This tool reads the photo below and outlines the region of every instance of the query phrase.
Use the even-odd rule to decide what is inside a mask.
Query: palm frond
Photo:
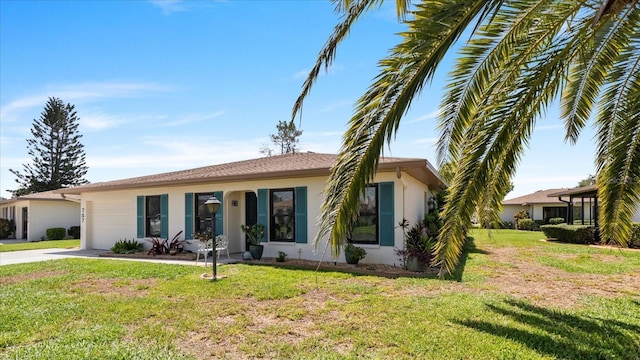
[[[358,101],[355,114],[350,120],[349,127],[343,139],[343,144],[325,192],[326,198],[321,211],[319,230],[315,241],[316,245],[328,235],[333,254],[337,256],[356,212],[360,194],[366,183],[373,178],[385,142],[390,141],[398,127],[401,118],[409,107],[414,97],[419,94],[424,84],[432,78],[437,66],[444,55],[478,13],[482,11],[486,5],[485,1],[471,0],[464,2],[450,0],[442,3],[427,3],[419,5],[414,14],[415,18],[408,22],[409,30],[402,34],[404,42],[397,46],[389,57],[380,62],[382,71],[365,95]]]
[[[335,27],[333,32],[324,46],[320,51],[318,57],[314,66],[309,73],[303,85],[301,93],[294,104],[291,117],[292,122],[296,115],[301,112],[304,100],[308,95],[320,72],[323,67],[327,70],[334,61],[338,44],[346,37],[354,23],[369,9],[377,4],[381,4],[384,0],[336,0],[336,11],[340,12],[344,12],[344,20]]]
[[[458,60],[454,69],[450,74],[450,81],[447,87],[447,93],[441,104],[442,114],[439,125],[440,134],[437,149],[438,162],[442,164],[453,160],[457,157],[468,124],[473,120],[490,95],[483,92],[501,77],[495,76],[497,71],[513,77],[512,68],[523,66],[527,56],[520,56],[521,63],[512,63],[508,69],[505,65],[511,61],[510,56],[516,47],[528,46],[527,50],[520,50],[524,54],[538,51],[539,43],[531,41],[529,33],[533,23],[537,22],[539,15],[553,1],[524,2],[509,2],[507,7],[489,19],[488,23],[479,28],[472,39],[460,52],[461,56]],[[545,27],[545,34],[537,34],[536,38],[545,39],[551,34],[557,33],[563,25],[560,21],[556,27]],[[567,13],[571,15],[581,7],[574,4]]]
[[[405,16],[408,12],[411,4],[411,0],[396,0],[396,11],[398,19],[403,20]],[[344,12],[348,11],[353,4],[354,0],[331,0],[335,4],[335,8],[337,12]],[[384,0],[378,0],[378,5],[381,5]]]
[[[511,55],[501,63],[499,69],[491,68],[484,72],[480,71],[471,75],[485,77],[475,82],[476,89],[481,99],[472,121],[460,121],[460,139],[455,138],[450,141],[458,141],[460,167],[450,186],[446,205],[441,216],[445,220],[436,248],[436,261],[444,271],[451,272],[455,268],[466,240],[465,230],[470,224],[471,217],[477,205],[495,212],[500,206],[499,202],[508,190],[509,179],[515,172],[517,164],[530,136],[536,119],[552,101],[563,81],[569,62],[577,51],[576,46],[585,34],[579,31],[577,36],[559,36],[564,20],[573,16],[580,7],[562,2],[550,2],[530,13],[536,24],[535,31],[526,31],[526,36],[510,35],[493,29],[501,23],[505,29],[516,31],[510,22],[521,20],[512,11],[527,13],[525,3],[508,2],[509,9],[499,11],[491,25],[480,29],[478,36],[500,38],[496,41],[486,41],[485,44],[495,44],[493,49],[481,49],[477,54],[506,53]],[[445,116],[445,121],[459,121]],[[547,13],[542,19],[540,13]],[[479,46],[477,42],[469,46]]]
[[[619,15],[615,33],[609,40],[609,45],[619,50],[616,58],[612,60],[616,66],[607,75],[608,86],[604,94],[597,120],[598,127],[599,151],[596,161],[598,172],[598,195],[601,200],[600,214],[602,239],[625,245],[629,238],[631,230],[631,219],[640,201],[640,112],[638,102],[640,86],[640,9],[631,7]]]
[[[598,100],[600,90],[606,82],[606,75],[613,66],[620,50],[614,38],[622,25],[621,22],[602,21],[595,25],[594,36],[587,39],[571,72],[571,76],[563,93],[562,100],[562,117],[565,123],[566,133],[565,139],[575,144],[581,130],[590,119],[592,109]]]

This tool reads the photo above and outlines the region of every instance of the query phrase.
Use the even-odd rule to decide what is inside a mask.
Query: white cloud
[[[4,157],[3,155],[2,159],[2,163],[1,161],[0,167],[8,169],[11,168],[17,170],[22,171],[22,164],[29,163],[31,163],[32,159],[27,157]],[[3,176],[2,182],[4,186],[4,184],[6,179],[5,180]]]
[[[116,116],[104,114],[105,113],[96,112],[79,116],[81,125],[88,131],[99,131],[118,126],[118,125],[126,123],[126,121]]]
[[[536,131],[542,131],[560,129],[565,127],[561,124],[555,124],[551,125],[538,126],[533,130]]]
[[[321,108],[318,112],[319,113],[324,113],[333,111],[337,109],[344,108],[344,107],[352,105],[351,101],[342,100],[336,102],[330,103]]]
[[[174,121],[162,124],[156,125],[162,127],[169,127],[183,125],[191,123],[199,122],[213,119],[223,115],[225,111],[218,111],[213,113],[207,114],[189,114],[185,115]]]
[[[432,137],[428,138],[416,139],[412,142],[415,144],[434,144],[436,143],[438,139],[434,137]]]
[[[101,83],[86,83],[63,85],[48,86],[41,93],[27,96],[14,100],[0,107],[0,121],[4,123],[16,121],[24,111],[37,107],[42,108],[49,97],[54,96],[62,99],[66,102],[76,104],[83,101],[90,101],[103,98],[125,98],[146,96],[150,93],[164,92],[172,90],[170,87],[154,83],[116,82],[105,82]]]
[[[441,110],[437,109],[433,111],[423,115],[416,118],[414,118],[405,122],[406,124],[410,124],[435,119],[439,116]]]
[[[236,161],[260,156],[256,139],[251,139],[244,141],[221,141],[214,144],[206,137],[189,137],[179,138],[158,136],[160,137],[149,137],[143,140],[138,148],[150,150],[146,153],[138,152],[134,155],[130,155],[131,152],[126,149],[120,150],[128,154],[124,155],[113,154],[106,149],[104,155],[87,156],[87,164],[89,168],[104,169],[143,168],[156,169],[158,173]],[[116,174],[112,179],[122,178]],[[101,179],[95,181],[106,181],[111,179]]]
[[[168,15],[175,12],[179,12],[187,10],[189,8],[186,3],[182,0],[150,0],[150,3],[158,7],[162,10],[163,14]]]
[[[305,78],[308,76],[309,72],[309,70],[305,69],[303,70],[301,70],[292,75],[293,80],[294,79],[298,79]]]
[[[225,0],[211,0],[207,2],[203,1],[196,1],[174,0],[149,0],[150,3],[157,7],[161,9],[164,15],[169,15],[173,13],[186,11],[194,9],[201,8],[207,6],[211,3],[215,3],[228,2]]]
[[[4,136],[0,136],[0,146],[4,146],[9,145],[16,143],[17,139]]]

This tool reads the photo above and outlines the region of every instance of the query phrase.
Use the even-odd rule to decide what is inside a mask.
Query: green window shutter
[[[223,211],[224,207],[223,198],[223,192],[221,191],[215,191],[213,194],[214,197],[219,200],[221,204],[220,205],[217,213],[216,214],[216,220],[215,218],[216,226],[216,236],[224,233],[223,222],[224,217],[224,213]]]
[[[269,233],[269,223],[268,208],[269,198],[268,189],[258,189],[257,194],[258,212],[257,213],[257,223],[264,225],[264,235],[262,239],[262,243],[268,241]]]
[[[307,236],[307,187],[296,187],[295,190],[295,243],[308,243]]]
[[[379,184],[379,242],[381,246],[394,246],[394,186],[394,182],[383,182]]]
[[[137,196],[137,237],[140,238],[144,238],[145,236],[145,226],[144,215],[145,197],[143,196]]]
[[[194,221],[193,217],[194,207],[194,193],[185,193],[185,219],[184,236],[185,240],[189,240],[193,239],[193,233]]]
[[[168,194],[163,194],[161,195],[160,195],[161,229],[161,238],[168,238],[168,210],[169,206],[168,201]]]

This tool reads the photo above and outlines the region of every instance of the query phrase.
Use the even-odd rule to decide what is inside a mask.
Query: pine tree
[[[80,142],[82,135],[78,133],[79,120],[76,114],[74,105],[64,103],[61,99],[50,97],[39,119],[34,119],[31,131],[33,138],[27,140],[28,153],[32,159],[32,164],[23,164],[24,172],[9,169],[17,177],[16,182],[20,185],[19,189],[12,191],[15,196],[80,185],[88,182],[83,178],[89,169],[86,165],[84,147]]]
[[[276,127],[278,132],[270,135],[271,141],[276,147],[280,147],[280,153],[285,154],[294,153],[300,149],[297,146],[298,142],[298,138],[302,135],[303,131],[297,129],[295,124],[293,121],[289,122],[285,121],[279,121]],[[267,156],[271,156],[274,151],[264,144],[259,151]]]

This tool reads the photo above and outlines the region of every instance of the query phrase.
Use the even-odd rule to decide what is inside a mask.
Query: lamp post
[[[221,203],[215,196],[211,196],[204,204],[205,204],[212,215],[212,247],[213,251],[212,258],[212,274],[213,276],[212,281],[217,281],[217,261],[216,238],[216,230],[215,217]]]

